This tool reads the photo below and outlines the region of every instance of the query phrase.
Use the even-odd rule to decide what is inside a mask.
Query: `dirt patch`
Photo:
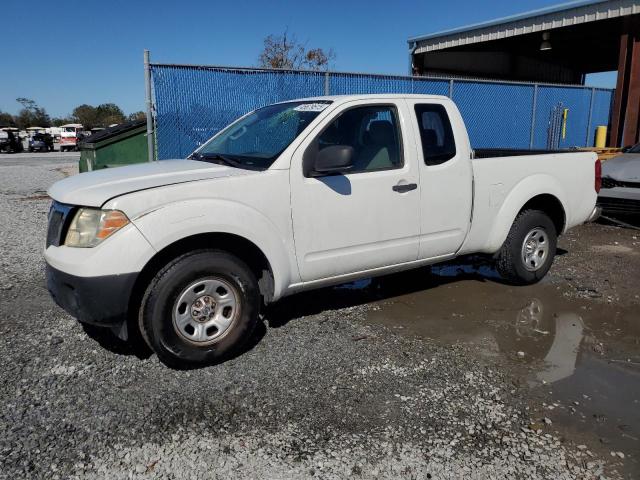
[[[33,195],[25,197],[19,198],[20,201],[32,201],[47,200],[51,200],[51,199],[48,195],[44,194],[45,195]]]
[[[598,224],[586,225],[573,229],[559,239],[560,252],[549,274],[549,278],[553,283],[567,287],[567,294],[577,298],[589,298],[596,302],[623,305],[640,305],[640,234],[636,230]]]
[[[602,253],[621,254],[629,254],[634,255],[639,254],[631,247],[620,245],[598,245],[591,247],[593,251]]]
[[[61,167],[60,167],[53,169],[53,170],[58,172],[62,174],[65,178],[74,175],[78,173],[78,166],[76,165],[66,165]]]

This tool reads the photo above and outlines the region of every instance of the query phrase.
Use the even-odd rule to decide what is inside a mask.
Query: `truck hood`
[[[618,181],[640,183],[640,154],[623,154],[604,162],[602,168],[602,176],[611,178]]]
[[[114,168],[110,168],[84,173],[67,178],[52,185],[48,191],[49,196],[58,202],[75,205],[99,207],[112,198],[137,191],[174,184],[241,175],[256,174],[256,171],[235,168],[193,160],[164,160],[154,162]]]

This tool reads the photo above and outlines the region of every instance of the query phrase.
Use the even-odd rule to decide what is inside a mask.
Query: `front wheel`
[[[147,291],[141,308],[140,321],[142,334],[163,363],[174,368],[202,366],[219,362],[238,350],[250,337],[258,321],[260,299],[257,282],[254,274],[244,262],[229,253],[217,250],[199,250],[182,256],[169,263],[153,279]]]
[[[507,237],[501,249],[498,254],[496,267],[501,276],[512,284],[523,285],[536,283],[546,275],[550,268],[556,253],[557,237],[556,227],[547,214],[538,210],[525,210],[520,213],[515,220]]]

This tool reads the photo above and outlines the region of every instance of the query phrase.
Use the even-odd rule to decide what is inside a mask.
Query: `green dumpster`
[[[84,172],[106,168],[110,168],[137,163],[148,162],[148,150],[146,132],[146,121],[138,120],[117,125],[95,133],[82,141],[79,145],[80,154],[79,171]]]

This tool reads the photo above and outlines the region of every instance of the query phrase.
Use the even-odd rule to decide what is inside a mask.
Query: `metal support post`
[[[532,112],[530,132],[530,141],[529,148],[533,150],[534,140],[535,127],[536,117],[537,102],[538,92],[538,85],[535,83],[534,90],[532,106]]]
[[[144,64],[146,99],[146,131],[148,150],[148,161],[152,163],[155,159],[154,148],[154,137],[153,124],[152,109],[151,86],[150,57],[149,50],[145,49],[144,52]]]

